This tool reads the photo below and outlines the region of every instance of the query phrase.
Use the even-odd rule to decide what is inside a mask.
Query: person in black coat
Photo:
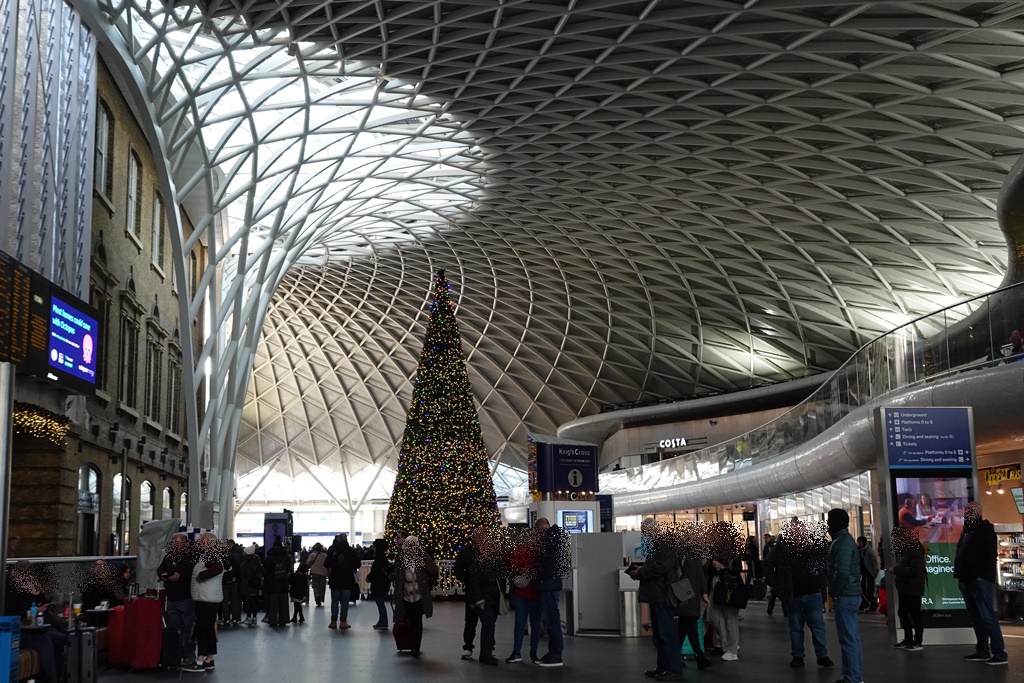
[[[974,653],[964,658],[969,661],[983,661],[991,665],[1006,665],[1008,661],[1004,640],[994,606],[994,593],[997,580],[997,564],[998,544],[993,525],[983,517],[980,502],[972,501],[965,506],[963,531],[957,544],[953,573],[956,578],[976,635],[976,648]]]
[[[383,539],[376,539],[373,544],[375,555],[371,569],[367,577],[370,584],[370,596],[376,604],[379,612],[379,618],[373,628],[379,630],[385,630],[389,629],[387,612],[385,604],[388,599],[392,580],[393,567],[387,558],[388,543]]]
[[[479,554],[478,545],[486,535],[486,531],[481,527],[475,527],[470,537],[457,553],[453,569],[454,576],[468,591],[469,571]],[[476,629],[479,618],[479,612],[467,599],[465,606],[463,640],[463,652],[461,659],[470,661],[473,657]]]
[[[308,600],[309,586],[308,569],[304,563],[300,563],[297,569],[289,579],[289,594],[294,606],[294,611],[291,619],[291,623],[304,623],[305,620],[302,608],[303,603]]]
[[[240,580],[239,570],[241,564],[242,548],[229,538],[226,542],[227,552],[223,561],[224,570],[222,578],[224,597],[221,614],[221,626],[233,626],[239,624],[241,620],[241,611]]]
[[[345,629],[350,628],[347,618],[350,598],[358,589],[356,574],[360,564],[354,549],[348,543],[347,534],[338,534],[327,554],[324,564],[330,571],[328,580],[331,591],[331,621],[328,627],[332,629],[338,628]]]
[[[478,539],[478,552],[475,559],[468,569],[466,588],[466,604],[477,613],[480,623],[480,648],[479,659],[482,664],[497,665],[498,661],[493,652],[495,644],[495,627],[498,614],[502,586],[499,582],[498,558],[493,555],[494,550],[485,536]]]
[[[923,650],[923,625],[921,605],[926,584],[927,576],[924,547],[915,533],[902,527],[895,527],[891,536],[893,554],[896,559],[895,565],[889,571],[894,575],[898,598],[898,614],[904,633],[904,638],[897,646],[912,651]]]
[[[264,562],[265,578],[265,587],[267,595],[267,621],[270,626],[284,626],[288,621],[288,604],[289,580],[292,573],[292,554],[283,546],[282,539],[277,537]]]

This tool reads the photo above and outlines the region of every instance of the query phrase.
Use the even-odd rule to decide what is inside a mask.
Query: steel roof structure
[[[355,510],[396,455],[424,329],[433,268],[448,270],[487,442],[497,462],[520,467],[526,432],[554,433],[557,425],[612,403],[796,377],[836,367],[865,340],[926,312],[996,287],[1009,273],[1008,238],[995,219],[995,202],[1002,181],[1024,145],[1024,2],[840,2],[833,0],[410,0],[216,0],[196,5],[98,1],[76,3],[117,53],[140,110],[152,117],[151,139],[166,160],[165,195],[178,197],[209,241],[212,267],[186,306],[211,301],[208,343],[195,351],[197,380],[210,372],[211,404],[189,438],[210,456],[211,496],[230,501],[233,472],[243,475],[239,499],[332,502]]]

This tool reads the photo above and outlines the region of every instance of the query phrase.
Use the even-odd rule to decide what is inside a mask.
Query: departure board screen
[[[7,362],[19,364],[25,362],[28,353],[29,305],[30,299],[31,271],[7,254],[0,252],[0,362]]]

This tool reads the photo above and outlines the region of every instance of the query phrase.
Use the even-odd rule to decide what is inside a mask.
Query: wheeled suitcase
[[[127,665],[133,669],[142,670],[157,668],[160,662],[163,639],[163,609],[159,600],[147,597],[130,598],[125,604],[127,656]]]
[[[97,661],[96,628],[88,628],[72,629],[67,632],[68,650],[68,683],[96,683],[97,677]]]
[[[415,645],[409,624],[408,619],[395,619],[393,625],[392,629],[397,649],[400,651],[414,650]]]
[[[767,591],[767,587],[763,579],[757,578],[752,580],[750,587],[750,599],[760,601],[766,599]]]
[[[180,666],[183,656],[180,634],[177,628],[165,626],[162,633],[162,641],[160,659],[160,666],[164,668],[171,668]]]
[[[119,605],[112,608],[108,615],[107,652],[107,660],[109,665],[128,665],[128,654],[126,630],[126,618],[124,606]]]

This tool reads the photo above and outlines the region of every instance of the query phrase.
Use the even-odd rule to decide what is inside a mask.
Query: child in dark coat
[[[294,606],[294,611],[291,623],[303,623],[305,622],[302,606],[308,599],[308,587],[309,583],[306,565],[300,563],[296,571],[289,578],[289,594]]]

